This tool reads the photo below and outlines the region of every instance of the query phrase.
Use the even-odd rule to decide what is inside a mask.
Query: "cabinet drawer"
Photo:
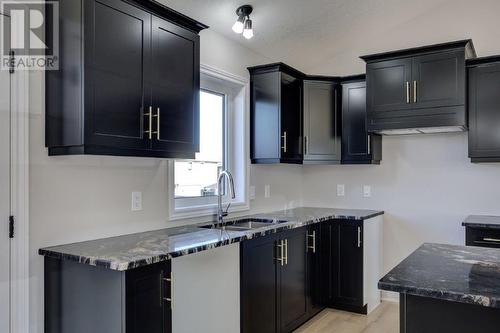
[[[500,229],[473,228],[467,227],[466,230],[466,246],[476,246],[494,248],[500,248]]]

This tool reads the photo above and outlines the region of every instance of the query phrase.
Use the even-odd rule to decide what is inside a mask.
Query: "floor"
[[[296,331],[296,333],[399,333],[399,307],[398,303],[384,302],[379,306],[368,316],[361,315],[330,309],[326,309],[320,313]]]

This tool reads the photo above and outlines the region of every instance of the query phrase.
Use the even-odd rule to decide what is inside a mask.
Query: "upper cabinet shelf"
[[[461,131],[467,129],[466,94],[466,79],[465,60],[477,57],[471,40],[460,41],[360,57],[367,62],[367,97],[368,131],[384,134],[401,134]]]
[[[49,149],[49,155],[63,155],[86,154],[178,158],[192,158],[199,149],[199,31],[207,27],[154,1],[89,0],[60,1],[60,70],[46,72],[46,144]]]

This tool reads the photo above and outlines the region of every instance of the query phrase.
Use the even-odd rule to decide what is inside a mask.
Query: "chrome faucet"
[[[235,199],[235,195],[234,184],[233,178],[230,172],[226,170],[224,170],[219,174],[217,183],[218,205],[217,217],[218,223],[222,223],[223,222],[223,218],[228,215],[228,211],[231,204],[232,203],[229,203],[225,211],[223,210],[222,205],[222,181],[224,177],[228,179],[229,185],[230,194],[232,199]]]

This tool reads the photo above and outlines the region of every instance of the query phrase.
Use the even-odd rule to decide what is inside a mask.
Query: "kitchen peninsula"
[[[382,211],[318,208],[306,207],[230,219],[221,224],[199,224],[39,249],[39,254],[45,256],[45,332],[99,333],[138,332],[187,332],[202,329],[206,332],[228,331],[269,331],[263,325],[280,325],[282,331],[292,331],[325,307],[333,307],[361,313],[371,312],[380,302],[380,293],[377,288],[377,281],[381,275]],[[273,307],[271,311],[261,314],[262,306]],[[279,306],[281,312],[278,319],[273,308]],[[287,293],[278,293],[284,287]],[[213,315],[205,315],[214,310]],[[258,316],[264,320],[254,320]]]
[[[500,250],[474,247],[434,244],[425,243],[378,282],[380,289],[400,293],[400,333],[435,332],[446,333],[497,332],[500,325],[500,289],[498,288],[500,279]]]

